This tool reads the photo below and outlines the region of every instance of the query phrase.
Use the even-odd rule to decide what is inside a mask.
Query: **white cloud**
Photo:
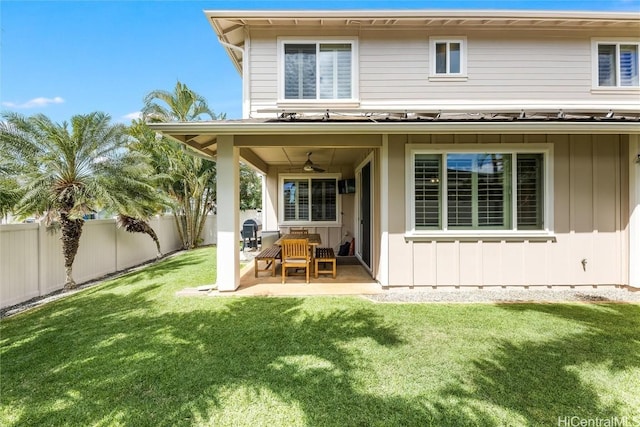
[[[125,115],[121,118],[129,120],[140,119],[142,118],[142,113],[139,111],[135,112],[133,112]]]
[[[5,102],[1,102],[4,107],[19,109],[28,109],[32,108],[45,107],[51,104],[60,104],[66,101],[61,97],[48,98],[44,97],[38,97],[23,103]]]

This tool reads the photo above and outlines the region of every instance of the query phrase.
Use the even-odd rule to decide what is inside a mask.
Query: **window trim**
[[[323,106],[352,106],[357,107],[359,104],[359,68],[358,37],[277,37],[277,82],[278,80],[277,94],[278,98],[277,103],[279,107],[290,105],[299,106],[303,104],[314,106],[321,104]],[[334,44],[347,43],[351,45],[351,67],[352,97],[348,99],[322,99],[318,98],[318,88],[316,88],[316,99],[286,99],[285,96],[284,52],[286,44],[316,44],[316,46],[323,43]]]
[[[467,68],[467,36],[433,36],[429,38],[429,81],[468,81]],[[436,73],[436,43],[442,43],[440,42],[455,43],[460,43],[460,73]]]
[[[341,178],[341,173],[287,173],[278,175],[278,226],[341,226],[341,198],[338,192],[338,182]],[[305,179],[309,180],[309,188],[311,188],[311,180],[316,179],[335,179],[336,183],[336,221],[314,221],[310,219],[303,221],[286,221],[284,218],[284,181],[287,179],[294,179],[298,180]],[[309,203],[309,209],[311,209],[311,203]],[[311,212],[309,212],[309,218],[311,218]]]
[[[424,241],[443,240],[466,240],[470,241],[487,240],[546,240],[555,239],[553,219],[554,200],[553,161],[553,144],[547,143],[506,143],[504,144],[410,144],[406,146],[405,181],[405,198],[407,202],[405,233],[405,239],[410,240]],[[416,230],[415,225],[415,179],[414,162],[416,154],[433,154],[442,155],[448,153],[498,153],[507,154],[530,153],[540,153],[544,155],[543,188],[544,193],[543,220],[544,228],[540,230],[516,230],[517,224],[517,186],[512,185],[513,190],[511,212],[511,229],[505,229],[470,230],[458,229],[448,229],[444,222],[440,229],[424,230]],[[514,172],[511,180],[515,180],[516,175]]]
[[[599,69],[598,46],[602,44],[609,44],[616,45],[618,50],[620,45],[626,44],[637,45],[638,47],[638,53],[640,57],[640,38],[621,38],[612,37],[608,38],[591,38],[591,58],[592,80],[592,92],[603,93],[636,92],[640,92],[640,84],[637,86],[620,86],[620,80],[619,76],[620,70],[619,63],[616,64],[616,86],[599,86]]]

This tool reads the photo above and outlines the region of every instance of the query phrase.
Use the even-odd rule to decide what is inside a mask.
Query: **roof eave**
[[[377,9],[375,10],[204,10],[205,15],[211,19],[257,19],[280,18],[390,18],[398,19],[403,18],[413,19],[418,18],[485,18],[542,19],[577,19],[600,20],[640,20],[640,14],[631,12],[573,11],[531,10],[483,10],[411,9]]]
[[[254,123],[232,122],[198,122],[160,123],[148,124],[152,129],[168,135],[267,135],[290,134],[400,134],[404,133],[415,134],[421,133],[438,134],[474,134],[478,133],[533,134],[640,134],[640,122],[606,121],[588,122],[578,121],[484,122],[444,121],[442,122],[364,122],[360,123],[346,122],[272,122]]]

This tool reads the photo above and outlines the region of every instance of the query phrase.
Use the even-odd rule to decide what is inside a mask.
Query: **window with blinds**
[[[620,47],[620,85],[624,87],[630,86],[635,87],[639,86],[639,78],[638,55],[639,45],[626,45],[622,44]]]
[[[312,221],[336,221],[337,203],[337,183],[335,179],[311,179],[312,199],[311,209],[312,215]]]
[[[284,43],[284,99],[349,99],[353,98],[352,66],[352,43]]]
[[[473,201],[473,160],[471,156],[462,154],[447,155],[447,168],[446,172],[447,184],[447,224],[451,227],[472,227],[474,222],[472,217]]]
[[[440,206],[441,156],[430,154],[419,154],[415,156],[414,162],[415,184],[414,188],[415,208],[415,225],[417,229],[440,228]]]
[[[293,45],[285,45],[284,65],[285,71],[285,81],[284,90],[286,99],[316,99],[316,44],[295,44]]]
[[[544,229],[543,193],[544,153],[468,153],[415,153],[413,159],[413,205],[414,229],[419,230],[439,229],[498,230],[512,229],[533,230]]]
[[[286,178],[282,182],[283,213],[281,218],[285,221],[316,221],[333,222],[337,220],[337,213],[338,209],[337,200],[337,178]]]
[[[543,229],[543,155],[538,153],[533,154],[517,154],[517,225],[518,229]]]
[[[616,43],[602,42],[597,44],[597,78],[598,86],[603,87],[640,87],[638,58],[640,47],[640,43]]]
[[[285,180],[284,183],[283,193],[284,205],[284,219],[287,221],[301,221],[309,219],[309,184],[308,180]]]

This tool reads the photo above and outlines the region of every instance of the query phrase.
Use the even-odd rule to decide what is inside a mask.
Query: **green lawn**
[[[182,425],[277,426],[555,426],[561,420],[622,420],[629,426],[640,425],[640,306],[616,304],[509,304],[376,304],[357,297],[257,298],[175,297],[177,289],[215,282],[215,247],[186,253],[15,317],[0,321],[0,426],[178,426]]]

